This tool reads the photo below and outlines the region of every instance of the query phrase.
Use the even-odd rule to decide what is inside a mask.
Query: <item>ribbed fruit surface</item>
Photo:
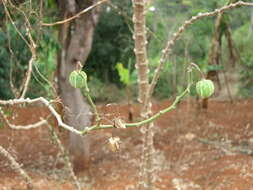
[[[212,81],[211,80],[203,79],[202,80],[196,83],[196,91],[198,95],[202,98],[207,98],[211,96],[214,92],[214,85]]]
[[[75,70],[71,72],[69,76],[69,81],[72,87],[73,86],[75,88],[81,88],[85,86],[87,80],[87,76],[85,72],[83,71],[77,70]]]

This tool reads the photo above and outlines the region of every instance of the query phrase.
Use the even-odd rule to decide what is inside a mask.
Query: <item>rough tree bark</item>
[[[98,21],[99,13],[99,9],[96,8],[72,21],[62,24],[59,28],[59,39],[61,46],[61,48],[58,54],[58,67],[57,76],[60,96],[64,105],[66,117],[65,118],[68,123],[73,126],[77,126],[77,129],[82,129],[89,125],[90,125],[91,119],[90,107],[81,93],[81,91],[70,86],[68,79],[70,72],[77,68],[77,62],[85,63],[91,50],[94,30]],[[73,156],[74,168],[86,168],[89,163],[89,156],[90,138],[87,134],[84,138],[70,132],[70,143],[69,148],[71,156]],[[92,5],[95,1],[91,0],[82,1],[80,0],[60,0],[58,3],[62,19],[66,19],[80,11]]]
[[[152,115],[151,104],[150,97],[147,102],[145,99],[148,94],[149,86],[148,73],[149,73],[147,53],[146,47],[147,43],[146,30],[146,20],[145,16],[146,2],[145,0],[133,0],[133,6],[134,12],[133,16],[134,30],[135,49],[134,50],[136,58],[136,67],[138,74],[138,87],[139,91],[138,96],[139,94],[138,100],[142,104],[141,118],[146,119]],[[149,123],[149,124],[142,126],[141,131],[144,134],[142,160],[140,166],[140,178],[138,188],[140,190],[152,190],[154,186],[153,185],[153,162],[152,164],[154,152],[153,139],[154,134],[153,129],[154,126],[153,123]]]

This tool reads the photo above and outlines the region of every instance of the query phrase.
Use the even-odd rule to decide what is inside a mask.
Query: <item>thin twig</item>
[[[96,117],[96,125],[99,126],[101,121],[101,119],[97,110],[97,108],[95,104],[90,95],[89,91],[86,91],[86,94],[85,94],[93,110]]]
[[[22,14],[23,14],[25,21],[27,32],[26,30],[29,41],[28,43],[28,41],[22,34],[18,29],[13,20],[6,6],[5,2],[3,3],[4,5],[5,11],[15,29],[25,43],[26,43],[30,50],[32,55],[29,61],[28,65],[28,69],[26,73],[26,76],[23,83],[20,88],[21,90],[19,91],[22,91],[21,98],[24,98],[28,89],[29,84],[31,79],[33,62],[36,58],[36,49],[37,45],[35,43],[31,34],[32,28],[30,23],[29,20],[26,15],[22,10],[17,7],[16,7],[10,2],[8,2]]]
[[[75,15],[69,18],[59,21],[52,23],[43,23],[42,21],[41,25],[44,26],[51,26],[63,24],[71,21],[79,17],[83,14],[89,11],[99,5],[106,2],[107,1],[109,0],[103,0],[101,1],[100,1],[85,9],[81,11]]]
[[[65,164],[67,167],[70,173],[70,176],[73,178],[75,186],[76,186],[77,190],[81,190],[82,189],[81,185],[78,180],[73,170],[72,163],[71,165],[70,159],[67,152],[64,147],[60,139],[52,126],[47,122],[46,124],[48,128],[49,128],[52,133],[53,137],[57,144],[64,158]]]
[[[1,2],[3,2],[3,4],[5,12],[9,19],[10,19],[11,23],[19,35],[21,37],[28,47],[30,47],[30,45],[28,41],[27,40],[23,35],[18,29],[15,23],[10,14],[9,10],[7,8],[5,0]]]
[[[4,100],[0,100],[0,104],[3,105],[7,105],[22,104],[24,103],[31,104],[39,102],[43,103],[50,111],[55,118],[56,118],[58,125],[74,133],[81,135],[82,133],[82,132],[78,130],[73,127],[66,124],[62,121],[61,116],[54,108],[52,104],[47,100],[43,97],[39,97],[39,98],[32,99],[28,98],[24,99],[22,98],[18,99]]]
[[[23,14],[27,25],[27,35],[29,39],[30,43],[30,50],[32,54],[32,55],[29,61],[26,79],[25,81],[23,90],[20,98],[24,98],[28,89],[28,86],[30,82],[32,73],[33,62],[35,61],[36,57],[36,49],[37,45],[35,43],[31,34],[32,28],[30,23],[24,12],[20,10]]]
[[[198,65],[194,63],[190,63],[190,65],[196,69],[201,76],[203,80],[205,77],[204,73],[202,72]]]
[[[29,84],[31,79],[32,71],[33,63],[36,57],[34,53],[33,54],[29,61],[28,65],[28,69],[26,75],[26,79],[24,83],[24,87],[21,95],[20,98],[24,98],[27,92]]]
[[[0,114],[8,126],[13,129],[20,130],[27,130],[39,127],[44,125],[48,122],[46,120],[42,120],[33,124],[25,125],[15,125],[9,122],[8,118],[7,117],[1,107],[0,108]]]
[[[31,190],[32,188],[33,190],[33,183],[31,179],[25,171],[26,170],[23,170],[21,166],[10,153],[6,150],[0,145],[0,154],[7,158],[11,164],[11,167],[18,173],[23,177],[27,184],[27,189]]]

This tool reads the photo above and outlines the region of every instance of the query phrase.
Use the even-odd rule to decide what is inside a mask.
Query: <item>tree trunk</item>
[[[90,52],[92,43],[94,30],[98,20],[99,13],[98,9],[94,9],[87,13],[70,22],[62,24],[59,28],[59,39],[61,46],[61,48],[58,54],[58,68],[57,72],[59,91],[60,96],[64,105],[66,122],[71,125],[76,127],[78,129],[83,129],[91,124],[91,118],[90,107],[87,103],[80,90],[72,87],[69,83],[68,77],[71,71],[75,70],[78,62],[85,63]],[[82,169],[87,167],[89,163],[89,157],[90,137],[87,135],[84,137],[71,133],[69,134],[70,140],[69,148],[71,156],[74,158],[74,169]],[[90,6],[94,3],[92,0],[79,3],[79,1],[69,0],[60,0],[59,4],[61,11],[61,16],[63,20]]]
[[[134,30],[135,49],[134,50],[136,58],[136,67],[138,75],[138,88],[139,92],[138,95],[138,99],[142,104],[141,116],[144,120],[148,118],[152,115],[152,103],[149,97],[145,103],[145,100],[148,95],[149,83],[148,76],[149,72],[146,45],[147,45],[146,30],[146,17],[145,19],[146,1],[144,0],[133,0],[133,6],[134,12],[133,16]],[[141,131],[144,135],[143,142],[143,149],[142,156],[140,164],[140,180],[137,189],[140,190],[154,190],[154,172],[153,163],[154,151],[155,151],[153,142],[154,132],[154,126],[153,122],[152,122],[141,127]]]

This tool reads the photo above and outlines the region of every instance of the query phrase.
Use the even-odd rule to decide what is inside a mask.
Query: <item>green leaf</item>
[[[120,81],[124,84],[126,85],[130,85],[130,83],[129,70],[125,68],[124,67],[122,63],[117,63],[116,66],[116,68],[120,77]]]

